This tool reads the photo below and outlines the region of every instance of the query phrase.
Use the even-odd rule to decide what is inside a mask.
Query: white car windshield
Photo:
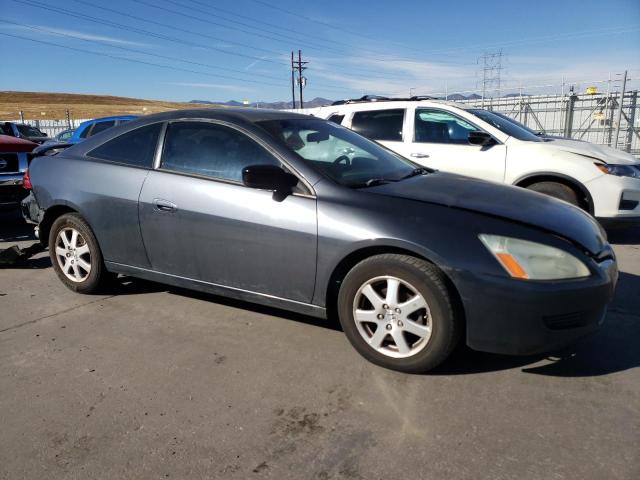
[[[469,109],[467,111],[496,128],[502,132],[519,140],[539,142],[545,141],[527,128],[503,115],[497,114],[493,112],[481,109]]]

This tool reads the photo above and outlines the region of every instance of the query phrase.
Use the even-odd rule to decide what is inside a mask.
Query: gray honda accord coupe
[[[33,190],[22,206],[25,217],[36,225],[40,240],[48,247],[55,271],[64,284],[78,293],[100,292],[119,273],[325,318],[337,315],[348,340],[365,358],[379,365],[406,372],[425,372],[443,362],[461,339],[474,350],[511,354],[529,354],[558,349],[601,326],[618,277],[615,256],[601,228],[589,215],[566,203],[531,191],[428,170],[337,124],[294,113],[245,109],[175,111],[147,116],[113,128],[58,153],[34,158],[25,177],[25,186]]]

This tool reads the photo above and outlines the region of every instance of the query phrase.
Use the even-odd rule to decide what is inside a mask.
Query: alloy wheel
[[[432,333],[431,313],[427,302],[415,287],[408,282],[394,276],[380,276],[371,279],[364,283],[358,290],[355,296],[353,306],[353,316],[358,331],[371,348],[387,356],[395,358],[404,358],[413,356],[425,348],[428,343]]]
[[[67,278],[74,282],[79,283],[84,281],[89,275],[91,271],[91,253],[88,245],[85,239],[79,231],[72,227],[68,227],[60,230],[56,238],[55,251],[55,256],[62,271]]]

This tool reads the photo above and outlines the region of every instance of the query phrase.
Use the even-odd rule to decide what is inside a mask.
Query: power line
[[[129,52],[156,57],[167,60],[176,61],[184,63],[238,73],[242,75],[250,75],[243,71],[210,64],[192,61],[176,57],[167,56],[126,47],[115,45],[108,43],[110,47]],[[42,27],[4,20],[0,19],[0,22],[10,24],[27,28],[32,30],[44,32],[76,40],[80,40],[85,42],[97,44],[104,46],[106,44],[101,41],[78,37],[78,36],[54,30],[47,29]],[[278,80],[282,80],[282,78],[263,74],[250,74],[253,76],[258,76],[269,79]]]
[[[150,36],[172,42],[220,52],[226,55],[234,56],[286,66],[287,64],[273,60],[235,52],[231,52],[211,46],[183,40],[177,38],[155,33],[150,31],[91,16],[84,14],[80,14],[61,8],[56,8],[30,0],[12,0],[12,1],[26,5],[85,20],[105,25],[127,31]]]
[[[161,39],[169,41],[216,51],[224,54],[237,56],[265,62],[286,65],[272,60],[228,51],[210,46],[179,39],[165,35],[99,18],[58,8],[57,10],[47,5],[31,0],[13,0],[13,1],[48,10],[69,15],[78,18],[137,33],[143,35],[149,35]],[[186,33],[238,45],[244,47],[263,51],[277,55],[281,53],[271,50],[240,43],[231,40],[184,29],[171,25],[144,18],[110,8],[101,6],[85,0],[73,0],[77,3],[138,20],[144,22]],[[377,70],[370,70],[359,68],[357,69],[341,66],[338,68],[350,68],[350,73],[359,73],[369,77],[390,80],[401,80],[403,76],[396,76],[380,75]],[[209,24],[210,22],[194,16],[157,6],[141,0],[133,0],[138,3],[163,10]],[[235,30],[237,28],[221,25],[224,28]],[[413,60],[405,60],[419,63]],[[379,61],[385,63],[384,59]],[[328,65],[332,64],[324,62]]]
[[[339,45],[349,46],[350,45],[330,39],[325,39],[321,37],[289,28],[284,26],[271,23],[244,15],[239,14],[222,8],[217,6],[213,6],[197,0],[187,0],[193,3],[215,10],[220,11],[233,16],[251,21],[259,24],[263,24],[293,33],[316,39],[327,43],[331,43]]]
[[[6,36],[61,48],[94,55],[106,57],[119,60],[172,70],[198,74],[213,77],[226,79],[240,82],[281,87],[284,85],[280,84],[266,83],[260,81],[248,80],[235,77],[193,70],[167,65],[159,64],[142,60],[123,57],[102,52],[97,52],[80,48],[63,45],[54,42],[50,42],[17,35],[0,32],[0,35]]]
[[[283,43],[290,43],[290,41],[283,40],[266,35],[249,32],[246,30],[228,26],[218,23],[209,21],[199,17],[150,3],[144,0],[132,0],[138,3],[170,13],[201,22],[208,24],[206,25],[214,24],[232,30],[243,32]],[[353,74],[359,72],[367,76],[385,79],[393,79],[395,78],[384,75],[380,75],[377,71],[373,71],[364,69],[350,70]],[[291,39],[299,44],[306,45],[315,50],[325,51],[328,47],[320,46],[315,46],[306,42],[302,42],[294,38]],[[199,9],[192,9],[193,11],[205,15],[217,17],[215,15]],[[186,6],[170,0],[164,0],[170,3],[182,6],[184,8]],[[334,49],[330,49],[341,54],[343,53]],[[252,29],[257,27],[248,26]],[[77,1],[81,0],[73,0]],[[346,67],[338,67],[342,68]]]
[[[282,37],[281,39],[268,36],[264,36],[259,34],[234,27],[230,27],[226,25],[215,23],[214,24],[222,27],[237,30],[247,34],[254,35],[285,43],[289,43],[293,41],[304,44],[308,46],[314,46],[318,48],[326,49],[340,53],[339,51],[327,46],[311,43],[307,40],[301,40],[297,38],[267,29],[255,26],[236,20],[225,18],[218,14],[211,13],[205,10],[193,7],[174,0],[163,0],[166,2],[187,10],[195,11],[213,18],[221,19],[224,21],[250,28],[259,31]],[[159,8],[156,4],[152,6]],[[170,10],[174,13],[181,13]]]
[[[245,79],[232,76],[182,68],[176,66],[160,64],[137,59],[128,58],[103,52],[98,52],[47,41],[34,39],[28,37],[0,32],[1,35],[65,49],[124,61],[171,70],[197,74],[216,78],[220,78],[233,81],[265,86],[283,87],[283,84],[278,84],[256,80]],[[329,90],[335,89],[344,92],[346,88],[335,86],[322,86],[322,88]],[[111,47],[119,48],[137,53],[145,53],[123,47],[111,45]],[[62,36],[77,38],[71,35],[61,34],[51,31]],[[5,23],[18,23],[0,20]],[[101,42],[93,41],[95,44]],[[34,28],[41,30],[46,29]]]
[[[293,12],[278,6],[273,5],[268,2],[261,0],[251,0],[255,3],[263,5],[267,7],[298,18],[302,18],[308,21],[328,27],[332,29],[340,31],[341,33],[359,37],[369,40],[380,41],[380,38],[367,35],[358,32],[346,31],[342,28],[323,21],[317,20],[307,16],[303,15],[298,12]],[[405,48],[422,53],[422,50],[413,47],[407,46],[399,42],[391,41],[391,43],[402,46]]]
[[[144,22],[170,29],[218,41],[237,45],[246,48],[253,49],[276,55],[280,55],[282,53],[267,49],[261,47],[257,47],[237,42],[227,39],[206,34],[185,29],[164,23],[159,22],[106,7],[84,0],[71,0],[77,3],[92,7],[122,16]]]

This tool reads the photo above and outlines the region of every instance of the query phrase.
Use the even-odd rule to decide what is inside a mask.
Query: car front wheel
[[[61,216],[55,220],[50,230],[49,239],[49,251],[54,270],[63,283],[71,290],[81,293],[98,293],[108,285],[113,278],[112,274],[105,269],[101,252],[96,239],[89,226],[79,214],[70,213]]]
[[[357,264],[345,277],[338,296],[338,310],[341,324],[346,335],[358,352],[373,363],[392,369],[412,373],[425,372],[434,368],[447,358],[454,348],[458,340],[460,322],[443,274],[435,265],[421,259],[405,255],[393,254],[383,254],[368,258]]]

